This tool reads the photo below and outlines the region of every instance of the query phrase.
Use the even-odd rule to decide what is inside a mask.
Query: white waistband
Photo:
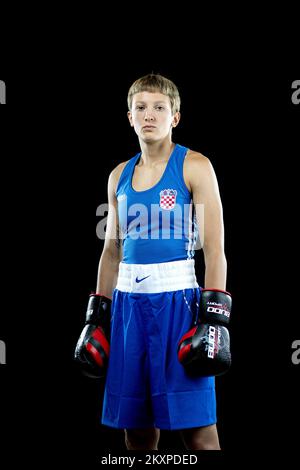
[[[173,291],[199,287],[196,279],[194,265],[194,259],[189,259],[165,263],[151,264],[132,264],[120,263],[118,278],[116,289],[124,292],[137,293],[155,293]]]

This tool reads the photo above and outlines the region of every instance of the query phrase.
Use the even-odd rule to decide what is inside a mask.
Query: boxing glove
[[[228,371],[231,364],[230,341],[229,333],[227,327],[230,317],[232,301],[231,295],[227,292],[215,289],[202,289],[199,307],[199,314],[194,326],[181,338],[178,347],[178,358],[181,364],[183,364],[187,371],[194,375],[205,376],[212,376],[221,375]]]
[[[91,294],[89,298],[86,314],[85,324],[76,346],[74,355],[76,363],[79,365],[83,374],[93,378],[100,378],[105,376],[108,362],[109,354],[110,325],[111,317],[111,299],[101,295],[95,294]]]

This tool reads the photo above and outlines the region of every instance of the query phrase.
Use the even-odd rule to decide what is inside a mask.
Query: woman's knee
[[[160,436],[159,429],[153,428],[149,428],[147,429],[125,429],[125,443],[128,450],[157,450],[158,441]]]
[[[220,450],[220,446],[219,441],[217,430],[215,425],[207,426],[207,427],[187,429],[181,431],[181,436],[183,440],[185,446],[187,450]]]

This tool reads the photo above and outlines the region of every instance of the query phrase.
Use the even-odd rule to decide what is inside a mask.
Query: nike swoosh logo
[[[146,279],[147,278],[151,276],[149,275],[143,278],[139,279],[138,278],[137,276],[136,278],[136,282],[139,283]]]

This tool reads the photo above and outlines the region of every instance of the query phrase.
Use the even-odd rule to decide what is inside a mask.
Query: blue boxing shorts
[[[177,355],[177,347],[180,339],[191,327],[197,313],[201,292],[195,276],[194,259],[155,264],[130,264],[120,263],[117,285],[113,295],[111,329],[111,341],[109,361],[103,401],[102,424],[116,428],[139,429],[153,427],[170,430],[206,426],[216,423],[216,402],[214,377],[199,377],[189,376],[179,361]]]

